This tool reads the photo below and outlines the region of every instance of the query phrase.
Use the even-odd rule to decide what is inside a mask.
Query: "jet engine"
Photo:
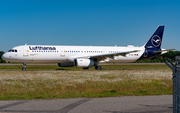
[[[74,65],[74,63],[58,63],[58,66],[61,67],[73,67]]]
[[[75,59],[75,66],[78,67],[84,68],[89,67],[95,66],[93,65],[95,64],[93,60],[89,59]]]

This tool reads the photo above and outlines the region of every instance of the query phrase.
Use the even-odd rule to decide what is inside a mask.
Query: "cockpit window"
[[[16,49],[12,49],[7,52],[17,52],[17,50]]]

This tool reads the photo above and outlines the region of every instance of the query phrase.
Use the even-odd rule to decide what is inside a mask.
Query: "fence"
[[[175,59],[175,64],[173,64],[173,62],[169,59],[165,62],[166,64],[167,65],[172,69],[173,73],[173,79],[172,77],[173,81],[173,113],[180,113],[180,65],[179,67],[180,62],[180,58],[178,55]]]

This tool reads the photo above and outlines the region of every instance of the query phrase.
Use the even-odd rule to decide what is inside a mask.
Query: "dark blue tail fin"
[[[162,38],[163,36],[164,26],[158,26],[158,27],[148,41],[145,45],[145,48],[156,48],[160,49],[161,47]]]

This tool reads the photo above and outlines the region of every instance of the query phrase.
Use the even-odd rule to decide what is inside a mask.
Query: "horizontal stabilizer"
[[[169,49],[165,50],[157,51],[152,51],[155,53],[168,52],[168,51],[177,50],[175,49]]]

